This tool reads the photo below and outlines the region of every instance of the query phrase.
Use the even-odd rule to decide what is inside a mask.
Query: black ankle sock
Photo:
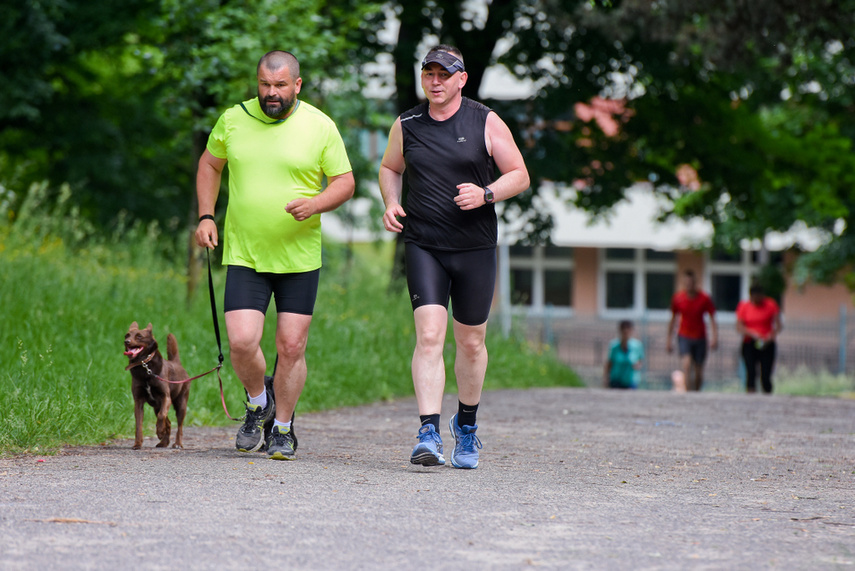
[[[433,424],[435,430],[438,432],[440,428],[439,424],[440,420],[440,414],[434,414],[430,415],[420,415],[421,426],[424,426],[426,424]]]
[[[459,401],[457,417],[457,422],[458,426],[476,426],[476,417],[479,404],[471,405],[466,405]]]

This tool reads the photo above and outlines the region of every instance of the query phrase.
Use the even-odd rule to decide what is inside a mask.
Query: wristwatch
[[[494,200],[494,194],[492,190],[488,187],[486,186],[482,188],[484,188],[484,197],[485,203],[492,203]]]

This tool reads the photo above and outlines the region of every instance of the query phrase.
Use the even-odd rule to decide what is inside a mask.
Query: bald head
[[[262,68],[262,67],[272,72],[276,72],[287,67],[293,81],[300,77],[300,69],[298,60],[294,55],[287,51],[275,50],[267,53],[259,60],[257,68],[257,74]]]

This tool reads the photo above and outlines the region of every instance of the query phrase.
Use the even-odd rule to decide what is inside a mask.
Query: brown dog
[[[142,429],[144,408],[146,402],[154,408],[156,416],[156,432],[160,440],[156,447],[168,447],[171,430],[171,423],[168,417],[170,404],[174,407],[178,426],[173,448],[183,448],[183,424],[186,413],[190,387],[190,382],[176,383],[174,381],[186,381],[189,377],[180,362],[176,337],[170,333],[167,338],[167,360],[163,359],[152,333],[151,323],[144,329],[139,329],[137,322],[133,322],[125,336],[125,354],[130,359],[126,370],[131,370],[135,421],[135,440],[133,449],[140,449],[143,441]]]

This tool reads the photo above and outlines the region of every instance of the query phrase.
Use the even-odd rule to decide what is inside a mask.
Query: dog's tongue
[[[142,349],[142,347],[137,347],[139,348],[134,348],[126,350],[123,354],[129,357],[134,357],[139,354],[139,353]]]

